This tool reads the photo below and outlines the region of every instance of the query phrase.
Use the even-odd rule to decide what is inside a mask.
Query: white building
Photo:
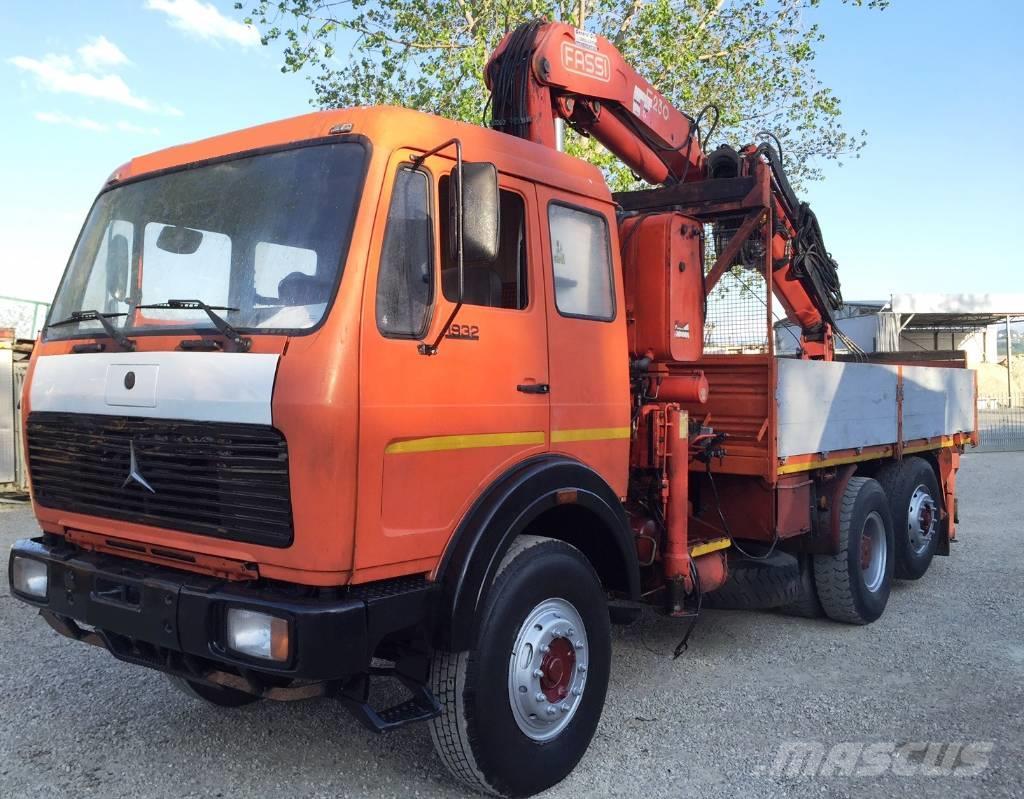
[[[997,347],[1001,327],[1024,318],[1024,294],[894,294],[886,301],[848,302],[838,315],[840,330],[866,352],[940,352],[961,351],[965,353],[968,367],[974,367],[981,363],[997,363],[1000,359]],[[796,351],[797,333],[788,321],[776,323],[776,352],[790,354]]]

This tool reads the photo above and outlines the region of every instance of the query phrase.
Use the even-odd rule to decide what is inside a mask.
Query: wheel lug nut
[[[539,703],[546,701],[546,697],[543,692],[539,692],[535,694],[535,700]]]
[[[584,673],[588,670],[587,669],[586,665],[582,664],[578,665],[577,670],[580,673]]]
[[[579,641],[575,642],[575,647],[576,649],[580,649],[584,648],[584,644],[583,641]]]
[[[554,715],[558,712],[554,706],[549,705],[546,710],[547,714],[550,715]]]
[[[565,713],[569,712],[570,708],[571,707],[567,704],[563,703],[560,707],[561,712]]]
[[[571,637],[575,635],[575,631],[573,627],[569,627],[566,633],[567,637]]]
[[[582,688],[577,687],[572,690],[572,694],[577,697],[581,696],[582,692]]]
[[[538,668],[533,671],[533,676],[539,678],[544,676],[544,673],[542,669]]]
[[[539,647],[539,651],[542,653],[546,653],[549,652],[550,648],[547,644],[544,644]]]

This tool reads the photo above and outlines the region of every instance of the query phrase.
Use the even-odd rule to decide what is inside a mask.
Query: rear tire
[[[799,569],[795,556],[775,550],[766,557],[730,556],[728,563],[728,575],[725,583],[719,588],[704,595],[702,602],[705,607],[716,609],[740,609],[753,610],[777,608],[793,602],[799,598]]]
[[[435,651],[431,666],[431,687],[443,711],[429,726],[436,751],[452,774],[473,789],[501,796],[529,796],[551,787],[570,773],[587,750],[603,709],[610,668],[610,628],[606,597],[594,569],[580,551],[564,542],[536,536],[519,536],[502,561],[476,625],[474,648],[466,652]]]
[[[841,499],[838,536],[839,550],[835,555],[814,555],[813,573],[818,596],[825,613],[832,619],[853,624],[867,624],[879,618],[884,611],[890,592],[893,569],[893,533],[888,500],[882,488],[876,480],[864,477],[853,477],[849,481]]]
[[[215,706],[228,708],[241,707],[259,701],[259,696],[234,689],[220,686],[213,686],[170,674],[165,674],[168,680],[176,689],[192,698]]]
[[[894,574],[897,578],[917,580],[928,570],[936,551],[940,534],[941,491],[933,469],[923,458],[907,457],[901,462],[888,464],[880,470],[876,478],[887,494],[893,523],[895,556]]]
[[[796,600],[779,608],[780,612],[786,615],[808,618],[820,618],[826,615],[818,597],[813,574],[813,557],[802,553],[798,558],[800,572],[799,583],[799,594]]]

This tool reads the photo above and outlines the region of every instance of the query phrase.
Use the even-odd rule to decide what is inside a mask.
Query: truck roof
[[[383,148],[388,152],[401,147],[412,147],[425,151],[455,136],[462,141],[464,158],[469,161],[492,161],[503,172],[537,183],[542,183],[591,197],[611,201],[611,195],[600,170],[591,164],[545,146],[477,125],[454,121],[435,115],[393,106],[374,106],[313,112],[174,146],[134,158],[111,175],[120,180],[248,151],[302,142],[328,136],[335,126],[346,123],[353,125],[350,133],[367,137],[375,148]]]

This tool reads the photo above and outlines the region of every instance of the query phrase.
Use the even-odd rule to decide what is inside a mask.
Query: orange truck
[[[16,543],[8,563],[11,589],[60,633],[168,675],[183,690],[220,706],[325,696],[344,702],[373,731],[426,720],[441,759],[468,786],[500,795],[527,796],[561,781],[583,756],[600,718],[611,666],[610,623],[634,620],[645,605],[683,620],[688,632],[702,607],[777,608],[864,625],[882,615],[894,577],[917,579],[954,542],[958,456],[976,437],[974,374],[958,366],[880,361],[838,339],[839,283],[814,216],[789,188],[778,149],[768,144],[705,152],[702,122],[675,109],[602,38],[558,23],[528,23],[509,33],[487,65],[493,119],[488,129],[399,108],[359,108],[309,114],[139,156],[113,172],[87,217],[33,355],[22,403],[33,504],[42,535]],[[728,275],[762,281],[766,346],[759,351],[709,351],[707,297]],[[597,168],[558,151],[559,129],[566,123],[618,154],[651,188],[613,195]],[[797,357],[776,356],[771,331],[776,307],[801,331]],[[386,710],[370,704],[370,685],[376,679],[398,680],[409,698]]]

